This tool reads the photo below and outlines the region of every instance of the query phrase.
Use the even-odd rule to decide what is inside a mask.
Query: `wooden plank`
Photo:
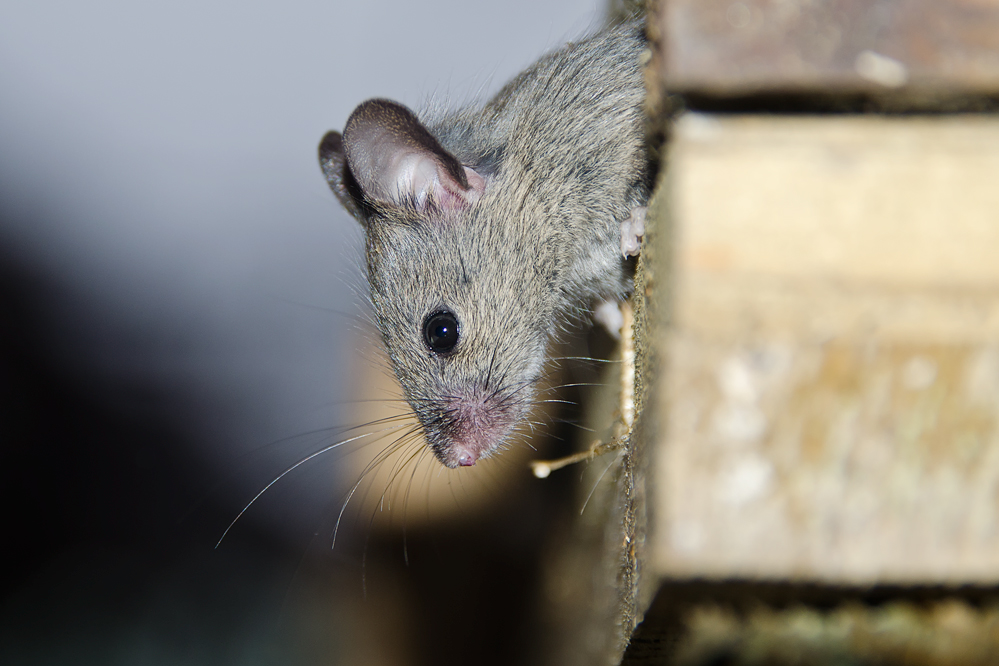
[[[999,91],[999,3],[995,0],[830,0],[822,3],[796,0],[660,0],[654,14],[653,36],[658,36],[662,53],[658,71],[669,92],[741,95],[763,92],[856,92],[923,89],[952,93],[993,94]]]
[[[781,118],[688,116],[678,122],[669,156],[675,259],[671,322],[658,341],[667,377],[656,408],[665,425],[654,449],[650,559],[659,576],[815,580],[842,584],[999,582],[999,186],[999,117],[880,118],[876,117]]]

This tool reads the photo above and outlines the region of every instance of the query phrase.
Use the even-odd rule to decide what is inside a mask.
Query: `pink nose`
[[[460,453],[457,460],[459,466],[473,466],[477,460],[477,456],[471,452],[465,451]]]

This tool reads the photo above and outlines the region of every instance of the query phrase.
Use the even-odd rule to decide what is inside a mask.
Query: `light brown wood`
[[[920,89],[944,93],[994,93],[999,91],[999,4],[993,0],[836,0],[821,2],[806,2],[799,0],[664,0],[656,4],[655,28],[661,36],[664,62],[660,74],[669,91],[726,95],[783,92],[812,92],[827,93]]]
[[[835,117],[717,117],[689,114],[678,122],[668,160],[675,249],[671,322],[657,340],[666,365],[657,408],[665,426],[654,447],[650,563],[659,576],[743,577],[852,583],[999,582],[999,118],[964,116],[927,118]]]

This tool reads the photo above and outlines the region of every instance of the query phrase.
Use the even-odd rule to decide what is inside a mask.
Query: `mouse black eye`
[[[458,321],[455,315],[448,311],[441,311],[430,315],[424,322],[423,331],[424,339],[429,348],[436,354],[444,354],[449,352],[457,345],[459,338],[459,330]]]

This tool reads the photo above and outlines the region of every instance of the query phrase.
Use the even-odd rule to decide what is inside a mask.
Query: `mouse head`
[[[343,135],[330,131],[319,147],[319,160],[329,184],[343,205],[365,227],[369,284],[377,322],[394,370],[437,458],[448,467],[468,466],[499,449],[519,426],[526,425],[542,373],[546,348],[555,325],[555,284],[560,266],[551,249],[558,243],[530,225],[523,207],[509,203],[517,198],[504,183],[503,174],[460,163],[407,108],[388,100],[371,100],[360,105],[349,118]]]

